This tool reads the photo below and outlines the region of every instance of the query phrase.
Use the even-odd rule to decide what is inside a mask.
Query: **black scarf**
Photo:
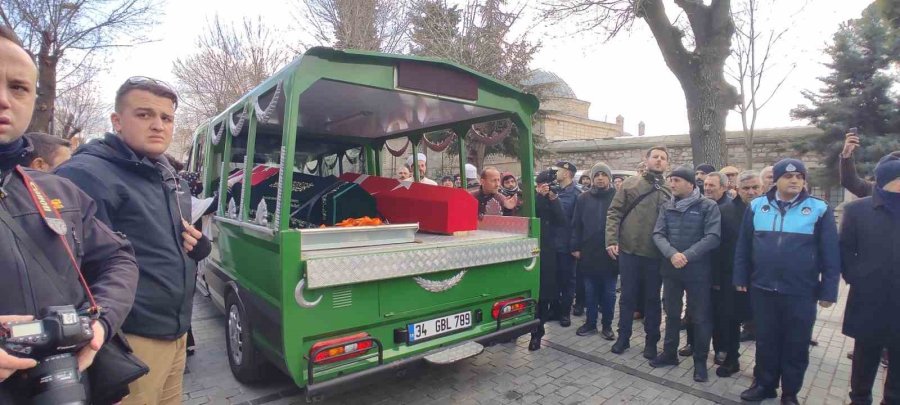
[[[25,139],[22,137],[8,144],[0,144],[0,170],[5,171],[9,170],[22,163],[27,152],[26,148],[27,146]]]

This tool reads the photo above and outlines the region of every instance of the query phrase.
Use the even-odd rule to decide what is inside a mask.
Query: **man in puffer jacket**
[[[650,362],[651,367],[678,365],[678,349],[683,299],[687,291],[687,306],[694,328],[693,354],[695,367],[693,377],[696,382],[704,382],[708,380],[706,364],[712,330],[711,288],[712,284],[712,251],[720,245],[721,216],[716,202],[701,195],[695,183],[694,172],[690,167],[680,166],[670,173],[668,180],[674,199],[661,206],[653,234],[653,241],[667,260],[661,263],[666,319],[664,351]]]
[[[837,301],[841,264],[837,231],[833,211],[825,201],[809,196],[806,190],[806,167],[800,160],[784,158],[773,167],[775,186],[764,196],[753,200],[743,220],[735,257],[733,283],[741,292],[750,288],[751,303],[756,324],[756,344],[757,384],[742,393],[741,398],[746,401],[758,401],[775,397],[779,378],[783,387],[782,404],[795,404],[809,361],[809,346],[816,315],[816,301],[826,309]]]

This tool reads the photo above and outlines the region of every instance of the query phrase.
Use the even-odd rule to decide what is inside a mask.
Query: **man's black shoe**
[[[723,365],[727,356],[727,354],[723,352],[718,352],[714,357],[714,363],[717,365]]]
[[[740,342],[753,341],[755,340],[755,336],[754,333],[746,330],[745,330],[741,332],[740,338]]]
[[[716,373],[717,376],[724,378],[730,377],[740,371],[739,363],[735,362],[730,364],[724,364],[717,368]]]
[[[678,350],[678,355],[682,356],[683,357],[687,357],[692,356],[694,352],[693,348],[691,344],[686,344],[685,346]]]
[[[705,364],[704,364],[699,367],[695,367],[694,373],[693,374],[693,378],[695,382],[708,382],[708,371]]]
[[[652,360],[657,357],[657,349],[656,344],[647,344],[643,352],[643,357],[649,360]]]
[[[796,395],[782,395],[781,400],[781,404],[784,405],[799,405],[799,403],[798,399]]]
[[[559,322],[560,326],[563,327],[567,327],[571,326],[571,320],[569,315],[565,314],[560,317]]]
[[[651,360],[649,363],[651,367],[656,368],[667,366],[676,366],[679,364],[679,360],[675,354],[663,352]]]
[[[629,341],[621,338],[618,339],[611,349],[611,352],[615,354],[621,354],[625,352],[630,346],[630,345]]]
[[[741,393],[740,398],[745,401],[758,402],[762,401],[766,399],[777,398],[777,393],[773,390],[768,390],[758,385],[756,387],[750,388],[746,390]]]
[[[596,326],[588,325],[589,324],[585,324],[580,327],[576,330],[576,335],[581,336],[585,336],[594,335],[598,333]]]
[[[579,305],[578,305],[573,309],[572,314],[574,316],[580,316],[584,315],[584,307]]]
[[[609,341],[612,341],[616,339],[616,334],[612,331],[611,327],[607,326],[608,327],[603,327],[601,333],[602,338]]]
[[[533,337],[532,337],[528,346],[528,350],[531,351],[536,351],[540,349],[541,347],[541,338]]]

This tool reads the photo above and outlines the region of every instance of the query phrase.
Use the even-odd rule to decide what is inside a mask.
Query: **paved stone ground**
[[[688,359],[676,367],[653,369],[641,355],[644,337],[641,322],[636,322],[630,350],[620,356],[609,353],[611,343],[596,336],[579,338],[574,332],[584,318],[573,318],[573,327],[564,328],[549,323],[544,348],[536,352],[527,352],[527,336],[515,342],[487,348],[481,355],[447,366],[426,368],[421,373],[392,379],[351,392],[326,399],[323,404],[619,404],[680,404],[739,403],[739,393],[750,385],[754,346],[752,342],[742,343],[741,372],[733,378],[717,378],[710,359],[710,382],[698,384],[692,380],[692,361]],[[228,367],[225,349],[225,319],[206,298],[198,295],[196,299],[193,326],[198,345],[197,354],[189,358],[183,398],[185,404],[305,404],[305,397],[287,378],[274,371],[269,380],[257,386],[244,386],[234,380]],[[848,287],[842,285],[839,305],[820,312],[813,334],[819,345],[811,348],[810,364],[800,398],[807,404],[846,404],[851,362],[845,356],[852,347],[852,340],[842,335],[840,329]],[[885,374],[883,367],[875,383],[875,399],[880,398]],[[776,404],[777,400],[769,400],[764,405]]]

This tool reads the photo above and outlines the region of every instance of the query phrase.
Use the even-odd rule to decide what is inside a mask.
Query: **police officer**
[[[744,401],[758,401],[775,397],[779,378],[783,388],[781,400],[783,404],[795,404],[809,360],[808,348],[816,315],[816,300],[824,309],[832,306],[837,299],[841,265],[837,231],[833,211],[826,202],[810,196],[806,190],[807,167],[800,161],[795,159],[783,159],[773,166],[774,187],[763,197],[753,200],[743,220],[735,257],[733,283],[739,291],[750,290],[751,300],[756,327],[756,342],[757,384],[740,395]]]
[[[71,305],[84,310],[88,301],[73,262],[79,265],[100,310],[92,326],[94,338],[77,353],[79,369],[85,370],[92,364],[97,351],[122,324],[133,303],[138,277],[138,270],[130,244],[94,218],[95,203],[69,182],[55,176],[18,166],[34,152],[32,144],[22,136],[30,122],[36,96],[37,69],[26,51],[22,48],[13,32],[0,26],[0,274],[4,287],[0,299],[0,322],[30,320],[48,306]],[[29,392],[23,392],[17,372],[37,366],[34,360],[14,357],[0,348],[0,404],[27,403]],[[60,234],[73,250],[75,258],[70,258]],[[50,201],[49,205],[38,205],[40,201]]]
[[[679,341],[683,297],[687,292],[687,307],[694,326],[693,354],[694,360],[694,381],[703,382],[708,380],[706,364],[712,330],[711,285],[713,267],[711,257],[712,250],[720,245],[720,213],[716,202],[701,195],[695,183],[695,173],[690,167],[679,166],[669,174],[668,181],[674,198],[661,206],[653,233],[653,241],[667,260],[663,261],[660,268],[663,284],[666,319],[664,351],[649,362],[652,368],[679,364],[677,352]]]

